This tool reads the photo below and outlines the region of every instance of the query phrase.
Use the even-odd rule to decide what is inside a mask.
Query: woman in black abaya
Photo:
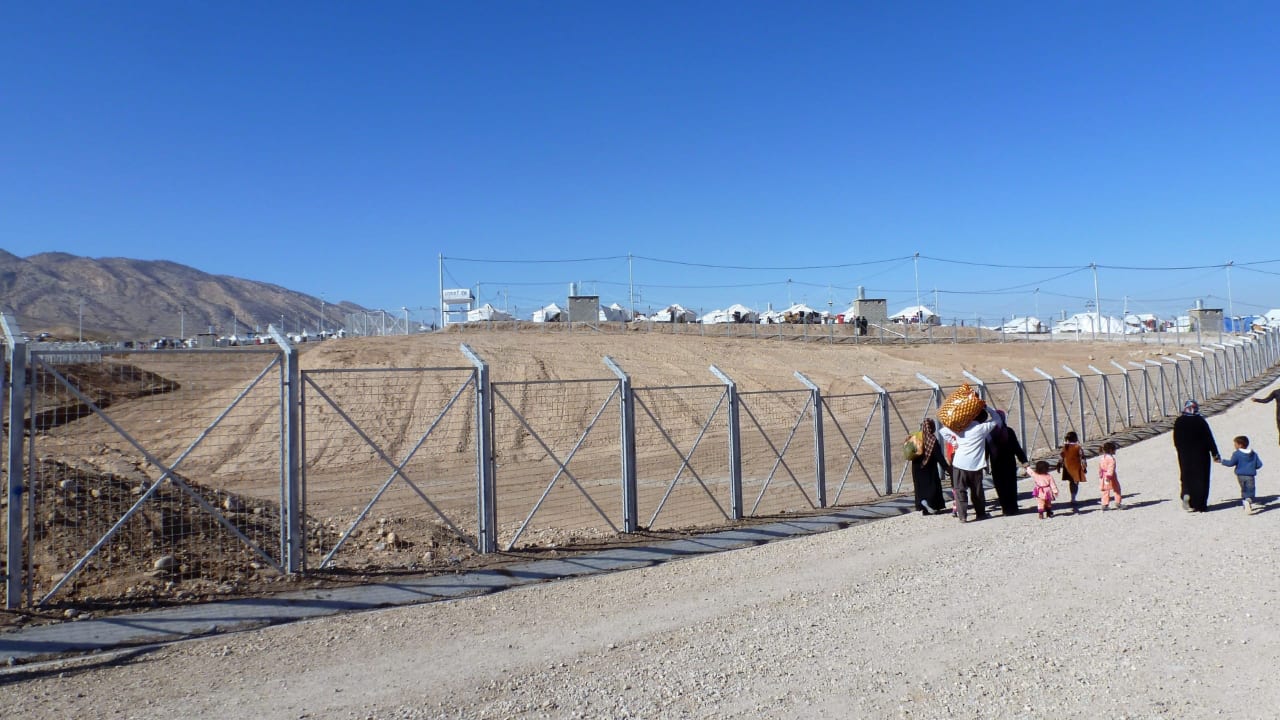
[[[1203,512],[1207,510],[1210,483],[1211,461],[1216,462],[1220,460],[1220,455],[1208,421],[1198,412],[1198,405],[1195,400],[1187,400],[1182,414],[1175,420],[1173,428],[1173,440],[1178,457],[1180,472],[1180,495],[1184,509],[1190,512]]]
[[[1014,429],[1005,424],[1002,428],[992,433],[989,442],[991,472],[994,486],[1003,515],[1013,515],[1019,512],[1017,497],[1017,468],[1019,463],[1026,466],[1028,459]],[[1004,419],[1006,413],[1002,410],[995,410]]]
[[[945,509],[945,500],[942,487],[942,478],[948,474],[949,468],[944,456],[942,444],[937,437],[935,420],[927,417],[921,424],[922,445],[920,454],[910,462],[915,493],[916,508],[921,510],[925,515],[942,513]]]

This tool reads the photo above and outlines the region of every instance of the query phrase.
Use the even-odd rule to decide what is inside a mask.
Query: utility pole
[[[1093,272],[1093,276],[1095,295],[1095,302],[1094,306],[1096,315],[1094,326],[1093,338],[1096,342],[1097,336],[1097,326],[1102,322],[1102,313],[1100,303],[1096,263],[1091,263],[1091,267]]]
[[[1234,316],[1232,294],[1232,290],[1230,272],[1233,265],[1233,261],[1229,261],[1226,265],[1226,274],[1228,297],[1228,314],[1229,318],[1232,318],[1232,327],[1234,327]]]
[[[633,273],[633,257],[631,253],[628,253],[628,273],[629,295],[629,308],[632,320],[635,316],[635,295]]]
[[[79,299],[78,324],[79,324],[78,339],[79,342],[83,342],[83,312],[85,300],[82,295]]]
[[[920,256],[920,252],[915,252],[913,256],[913,264],[915,283],[916,305],[918,309],[921,305],[921,300],[919,284],[918,265],[918,261]]]

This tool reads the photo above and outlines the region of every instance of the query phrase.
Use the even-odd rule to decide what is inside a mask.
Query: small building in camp
[[[865,318],[868,323],[875,324],[883,324],[888,322],[887,299],[874,299],[865,297],[865,290],[863,286],[857,286],[857,297],[845,314],[845,322],[850,322],[850,316]]]

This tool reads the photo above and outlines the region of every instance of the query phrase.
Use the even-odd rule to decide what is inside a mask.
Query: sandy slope
[[[61,672],[0,687],[0,707],[6,717],[704,717],[1119,718],[1270,717],[1280,705],[1274,670],[1280,658],[1280,582],[1271,559],[1280,534],[1275,467],[1280,467],[1270,406],[1245,403],[1210,421],[1224,447],[1235,434],[1251,434],[1268,465],[1259,479],[1260,493],[1272,498],[1266,511],[1246,517],[1237,505],[1234,479],[1216,468],[1211,513],[1188,516],[1176,501],[1176,464],[1167,435],[1124,449],[1118,458],[1129,509],[1103,513],[1091,504],[1081,514],[1042,521],[1030,513],[960,526],[948,517],[903,516],[847,530],[641,570],[520,589],[488,597],[330,619],[175,645],[111,667]],[[1097,498],[1092,484],[1082,496]]]

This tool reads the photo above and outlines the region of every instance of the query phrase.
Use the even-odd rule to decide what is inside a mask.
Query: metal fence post
[[[823,408],[821,391],[819,387],[797,370],[793,375],[811,391],[811,405],[813,409],[813,427],[815,447],[815,470],[817,503],[820,508],[827,508],[827,498],[823,420]]]
[[[731,516],[734,521],[743,520],[744,514],[740,425],[740,406],[736,383],[713,364],[708,370],[725,384],[728,402],[727,413],[729,427],[728,448],[730,466],[729,470],[731,505]]]
[[[1202,393],[1197,393],[1196,384],[1195,380],[1196,376],[1194,361],[1192,357],[1182,353],[1175,353],[1176,358],[1177,357],[1188,362],[1188,371],[1185,386],[1188,395],[1194,397],[1208,397]]]
[[[489,368],[488,364],[465,343],[460,346],[463,353],[475,367],[476,406],[475,411],[477,458],[477,474],[478,550],[482,553],[496,552],[498,548],[496,502],[496,479],[493,446],[493,407]]]
[[[1099,369],[1090,364],[1087,367],[1100,377],[1100,389],[1102,396],[1102,401],[1104,418],[1102,426],[1104,434],[1110,435],[1112,431],[1111,423],[1110,392],[1109,377]]]
[[[281,530],[281,555],[285,569],[290,574],[302,572],[305,568],[305,553],[301,472],[302,459],[301,446],[301,372],[297,350],[283,333],[273,325],[268,325],[268,332],[280,349],[283,366],[281,374],[281,463],[283,499]]]
[[[989,402],[989,395],[988,390],[984,381],[968,371],[962,371],[963,376],[970,380],[978,385],[980,398],[985,402]]]
[[[1183,396],[1183,386],[1180,367],[1177,361],[1167,356],[1161,359],[1166,363],[1172,363],[1174,372],[1174,383],[1172,396],[1174,400],[1173,405],[1176,409],[1179,400],[1195,396],[1189,392]],[[1162,367],[1162,374],[1163,372],[1163,364]]]
[[[1145,413],[1144,418],[1144,422],[1149,422],[1152,416],[1151,411],[1151,399],[1150,378],[1146,365],[1134,361],[1130,361],[1130,365],[1141,371],[1142,375],[1143,401],[1143,405]]]
[[[1131,390],[1131,380],[1127,369],[1112,359],[1110,363],[1122,372],[1122,378],[1125,403],[1124,415],[1125,427],[1129,427],[1133,426],[1132,415]]]
[[[7,396],[8,449],[7,462],[7,516],[5,595],[5,608],[11,610],[20,607],[25,588],[23,569],[25,564],[25,550],[23,532],[24,495],[26,491],[23,461],[24,452],[27,346],[15,319],[5,313],[0,315],[0,322],[5,336],[9,375],[3,379]]]
[[[930,387],[932,391],[933,399],[935,408],[940,408],[944,400],[943,391],[939,384],[921,373],[917,372],[916,377]]]
[[[1018,414],[1019,422],[1018,433],[1023,442],[1028,442],[1027,438],[1025,401],[1026,395],[1024,382],[1010,371],[1002,368],[1001,372],[1015,383],[1016,396],[1016,400],[1018,407]]]
[[[1081,442],[1085,441],[1087,437],[1085,415],[1085,395],[1086,391],[1084,381],[1081,375],[1065,364],[1061,366],[1077,381],[1078,416],[1080,431],[1079,431]]]
[[[1051,443],[1057,443],[1061,438],[1059,422],[1058,407],[1058,394],[1056,380],[1053,376],[1038,367],[1033,367],[1034,371],[1049,381],[1049,393],[1051,413],[1051,432],[1053,436],[1050,440]]]
[[[864,374],[863,380],[877,392],[881,415],[881,436],[884,489],[886,495],[893,494],[893,471],[892,462],[893,458],[891,436],[890,409],[890,399],[887,391]]]
[[[1167,385],[1166,377],[1163,364],[1154,360],[1148,359],[1144,362],[1146,366],[1156,366],[1159,379],[1159,385],[1157,399],[1157,407],[1163,416],[1170,416],[1169,405],[1166,401]]]
[[[636,434],[634,392],[630,376],[619,367],[611,357],[605,355],[604,363],[620,380],[620,418],[621,448],[623,532],[634,533],[639,530],[638,513],[638,488],[636,458]]]

